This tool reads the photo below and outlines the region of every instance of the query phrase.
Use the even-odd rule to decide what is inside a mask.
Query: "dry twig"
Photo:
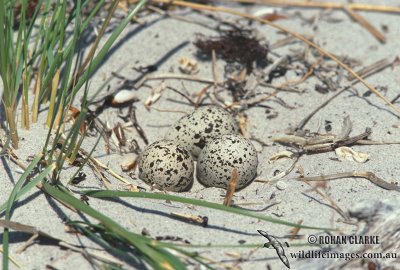
[[[352,8],[347,5],[344,5],[343,8],[350,16],[365,28],[379,41],[382,43],[386,43],[386,39],[384,35],[381,33],[372,25],[362,16],[354,11]]]
[[[381,5],[377,5],[361,3],[347,3],[333,2],[311,1],[302,1],[280,0],[220,0],[218,1],[227,2],[252,3],[269,5],[284,6],[298,7],[309,8],[314,8],[337,9],[342,9],[346,6],[354,10],[370,11],[375,12],[396,13],[400,13],[400,7],[387,6]]]
[[[400,192],[400,186],[394,183],[390,183],[376,176],[374,173],[366,171],[354,171],[352,172],[348,172],[340,173],[310,177],[303,177],[295,178],[295,180],[304,181],[329,181],[344,178],[364,178],[368,180],[374,184],[384,189],[389,190],[394,190]]]

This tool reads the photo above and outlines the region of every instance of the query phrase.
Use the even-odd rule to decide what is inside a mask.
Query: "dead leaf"
[[[292,240],[296,239],[301,228],[299,227],[294,227],[290,230],[290,234],[289,239]],[[302,225],[303,223],[303,219],[300,219],[297,223],[298,225]]]
[[[272,163],[274,161],[279,160],[277,159],[288,158],[292,158],[294,154],[293,152],[286,150],[284,151],[279,152],[275,154],[274,154],[269,158],[268,163]]]
[[[185,74],[193,75],[198,73],[199,71],[197,61],[193,59],[185,58],[187,57],[182,57],[179,61],[180,66],[179,67],[180,71]]]
[[[350,134],[352,130],[352,123],[349,116],[346,116],[343,121],[343,124],[341,132],[339,136],[338,136],[336,140],[343,140],[349,137]]]
[[[165,89],[165,83],[163,82],[157,87],[152,89],[152,91],[150,95],[145,102],[144,105],[148,111],[149,109],[150,111],[150,106],[156,102],[162,95],[162,94]]]
[[[364,163],[368,160],[369,156],[368,154],[360,152],[357,152],[348,147],[343,146],[335,149],[335,152],[339,159],[340,160],[347,160],[354,161],[360,163]]]
[[[124,156],[123,157],[120,165],[123,172],[124,171],[128,171],[133,169],[136,167],[138,160],[139,157],[138,154],[134,153],[129,153]]]
[[[277,20],[284,19],[288,19],[288,17],[284,15],[278,14],[270,14],[268,15],[262,16],[261,18],[265,19],[272,22]]]
[[[300,178],[304,178],[305,174],[304,167],[301,165],[299,165],[295,168],[297,169],[296,172],[299,173],[300,177]]]
[[[244,114],[240,114],[238,115],[239,119],[239,128],[240,132],[245,138],[249,138],[248,127],[247,129],[248,123],[248,117]]]

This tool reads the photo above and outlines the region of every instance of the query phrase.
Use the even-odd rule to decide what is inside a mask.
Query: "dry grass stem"
[[[299,227],[294,227],[296,228],[292,228],[290,232],[289,240],[293,240],[298,239],[298,233],[299,233],[301,228]],[[302,223],[303,225],[303,219],[302,219],[298,221],[297,224],[301,225]]]
[[[377,73],[393,65],[393,61],[389,61],[388,59],[384,58],[373,63],[355,72],[358,74],[362,77],[365,78]],[[354,81],[356,78],[352,75],[350,74],[347,79],[350,81]]]
[[[378,5],[359,3],[351,3],[347,4],[347,3],[332,2],[312,1],[301,1],[279,0],[220,0],[218,1],[225,2],[252,3],[269,5],[284,6],[296,7],[313,8],[336,9],[342,9],[346,6],[354,10],[369,11],[375,12],[400,13],[400,7],[388,6]]]
[[[166,73],[164,74],[149,74],[144,76],[141,80],[137,82],[134,86],[135,89],[139,89],[145,82],[152,80],[153,80],[176,79],[181,80],[195,81],[205,83],[214,84],[214,80],[206,78],[194,76],[192,75],[176,74],[170,73],[171,74]],[[218,81],[218,85],[222,84]]]
[[[343,8],[349,15],[361,25],[369,31],[376,39],[382,43],[386,43],[386,39],[384,35],[381,33],[372,25],[362,16],[354,11],[353,9],[346,5]]]
[[[295,180],[304,181],[328,181],[345,178],[364,178],[368,180],[374,184],[384,189],[390,190],[394,190],[400,192],[400,186],[396,183],[390,183],[376,176],[374,173],[366,171],[355,171],[351,172],[348,172],[340,173],[325,175],[310,177],[303,177],[295,178]]]
[[[186,221],[192,222],[203,226],[206,227],[208,224],[208,218],[206,217],[199,216],[188,214],[179,213],[175,212],[171,212],[170,214],[172,217]]]
[[[326,201],[330,204],[331,208],[333,209],[342,216],[345,220],[349,220],[350,218],[345,212],[345,211],[338,206],[335,201],[326,194],[320,190],[318,189],[321,188],[326,188],[325,183],[318,183],[315,185],[314,186],[309,183],[305,181],[304,182],[312,188],[306,192],[314,191],[318,194]]]

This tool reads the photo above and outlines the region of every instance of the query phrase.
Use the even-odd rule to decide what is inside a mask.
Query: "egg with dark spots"
[[[177,141],[191,153],[194,159],[197,159],[200,152],[205,146],[206,144],[219,136],[229,134],[236,134],[238,131],[238,127],[235,120],[229,112],[220,107],[214,106],[204,106],[197,109],[190,114],[183,117],[167,131],[165,139]]]
[[[208,143],[200,153],[197,161],[196,174],[197,180],[204,185],[208,187],[217,187],[226,189],[230,180],[233,170],[236,169],[238,173],[238,182],[235,190],[239,190],[249,185],[255,178],[257,174],[258,159],[256,150],[250,140],[239,136],[230,134],[232,135],[224,135]]]
[[[178,192],[187,191],[191,188],[193,181],[194,168],[193,159],[190,153],[184,148],[173,141],[161,140],[147,146],[141,154],[138,165],[139,169],[139,178],[149,185],[162,190]]]

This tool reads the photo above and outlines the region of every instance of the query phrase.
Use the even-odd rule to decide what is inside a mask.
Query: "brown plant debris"
[[[273,138],[274,142],[285,144],[293,146],[298,149],[300,148],[303,151],[300,153],[312,154],[316,153],[320,153],[332,151],[340,147],[345,146],[349,146],[357,143],[361,140],[366,139],[372,132],[371,128],[366,128],[365,132],[355,136],[342,138],[340,136],[327,134],[314,134],[310,136],[305,135],[303,136],[297,136],[291,135],[284,137],[279,137]]]
[[[232,171],[231,177],[229,182],[228,185],[226,194],[224,200],[223,205],[228,206],[232,205],[231,204],[232,198],[235,192],[236,188],[239,178],[239,176],[236,168],[235,167]]]
[[[175,218],[186,221],[201,225],[201,226],[206,227],[208,226],[208,217],[206,216],[199,216],[188,214],[179,213],[175,212],[171,212],[170,215]]]
[[[219,37],[206,37],[200,34],[198,34],[197,38],[193,44],[198,48],[200,56],[209,58],[212,54],[212,51],[215,51],[216,55],[229,63],[238,63],[247,69],[248,75],[252,71],[254,62],[258,66],[262,66],[263,60],[265,61],[267,56],[268,48],[265,44],[263,44],[253,36],[251,30],[236,29],[234,30],[227,30],[221,31]]]

